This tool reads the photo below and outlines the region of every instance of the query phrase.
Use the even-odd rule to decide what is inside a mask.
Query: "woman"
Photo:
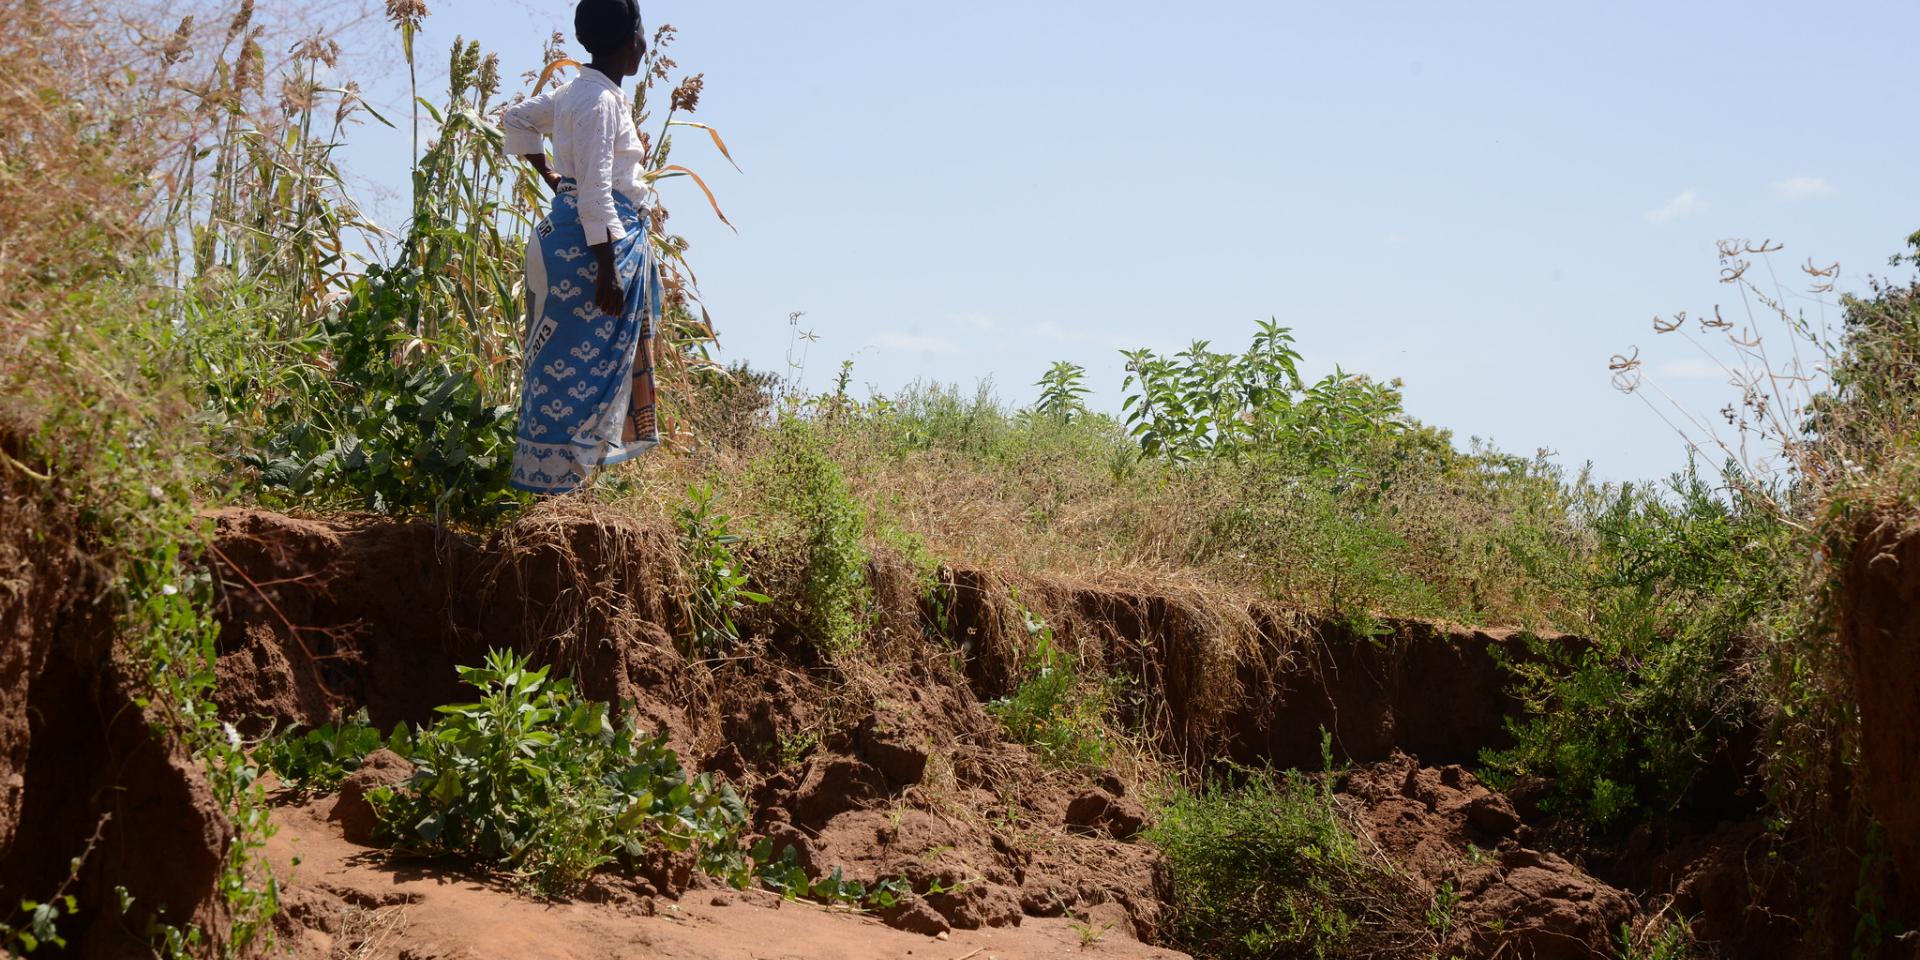
[[[502,118],[506,151],[526,158],[555,192],[550,214],[538,224],[526,252],[526,285],[529,298],[524,380],[511,482],[515,488],[543,494],[568,493],[583,484],[598,468],[638,456],[657,444],[652,344],[662,305],[659,273],[647,239],[650,190],[642,179],[643,151],[621,83],[640,72],[646,45],[636,0],[581,0],[575,14],[576,37],[591,59],[577,78],[556,90],[509,107]],[[542,140],[552,139],[554,160],[549,167]]]

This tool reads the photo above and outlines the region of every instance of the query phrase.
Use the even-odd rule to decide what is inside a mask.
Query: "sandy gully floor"
[[[381,852],[350,843],[324,818],[334,799],[328,796],[312,803],[279,807],[273,816],[279,830],[269,843],[269,857],[285,885],[282,945],[304,960],[327,958],[421,960],[585,960],[589,958],[696,958],[722,960],[882,960],[1042,960],[1047,959],[1178,960],[1185,955],[1137,943],[1116,926],[1101,930],[1096,942],[1083,945],[1083,932],[1066,918],[1027,918],[1017,927],[952,932],[943,940],[898,931],[867,917],[806,903],[785,902],[765,891],[691,890],[678,901],[637,897],[623,903],[542,903],[463,875],[418,864],[388,863]]]

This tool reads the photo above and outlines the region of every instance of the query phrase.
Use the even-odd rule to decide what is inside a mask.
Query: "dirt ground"
[[[897,876],[930,893],[886,919],[719,888],[684,871],[671,881],[604,875],[572,903],[539,902],[451,863],[400,862],[346,839],[326,797],[276,806],[270,855],[285,886],[278,939],[298,958],[669,957],[820,958],[1181,957],[1157,946],[1174,892],[1165,856],[1139,837],[1141,771],[1050,769],[1006,736],[983,706],[1016,684],[1023,639],[1014,593],[1086,662],[1128,682],[1120,717],[1174,763],[1198,770],[1218,760],[1317,768],[1322,730],[1344,764],[1339,803],[1370,850],[1431,896],[1458,897],[1446,955],[1551,958],[1612,956],[1618,929],[1668,907],[1691,919],[1704,947],[1735,955],[1796,956],[1798,910],[1756,897],[1767,849],[1744,818],[1644,843],[1630,871],[1549,852],[1527,805],[1486,789],[1461,766],[1499,738],[1509,705],[1490,648],[1515,646],[1510,634],[1395,620],[1389,637],[1358,637],[1339,623],[1162,587],[1029,578],[1016,584],[987,570],[941,570],[947,606],[932,610],[914,573],[879,557],[870,571],[876,624],[857,661],[829,662],[776,615],[750,610],[739,650],[694,663],[672,641],[687,616],[672,532],[585,505],[547,504],[482,541],[413,523],[370,518],[300,519],[258,510],[222,510],[206,563],[218,586],[218,708],[243,736],[322,722],[363,706],[379,728],[431,720],[434,706],[467,697],[452,668],[509,647],[575,677],[588,697],[622,703],[696,769],[725,776],[751,801],[753,833],[793,848],[803,867],[863,882]],[[90,904],[115,882],[182,919],[218,920],[212,881],[229,836],[196,770],[150,737],[128,697],[96,594],[72,553],[48,548],[72,521],[20,495],[1,498],[0,625],[0,895],[47,890],[100,822],[107,825],[80,886]],[[140,943],[139,932],[97,911],[76,919],[76,956],[117,956]],[[1889,602],[1875,630],[1850,622],[1862,663],[1906,609]],[[1892,682],[1861,696],[1867,718],[1912,704]],[[1911,820],[1885,817],[1897,864],[1911,866]],[[1905,766],[1881,762],[1875,786],[1897,808]],[[1909,742],[1894,734],[1866,748],[1896,754]]]
[[[549,903],[523,897],[504,887],[436,865],[388,861],[383,851],[350,843],[327,817],[334,797],[279,807],[272,818],[279,830],[267,849],[277,874],[287,878],[281,940],[298,960],[585,960],[589,958],[649,958],[699,960],[1047,960],[1057,959],[1174,960],[1187,955],[1138,943],[1123,924],[1098,917],[1077,929],[1069,917],[1024,918],[1016,925],[945,932],[936,938],[892,929],[874,918],[803,902],[785,902],[771,892],[691,889],[675,899],[642,895],[615,885],[596,888],[596,902]]]

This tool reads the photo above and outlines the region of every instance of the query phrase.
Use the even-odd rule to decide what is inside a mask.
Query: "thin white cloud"
[[[942,337],[921,335],[894,331],[884,331],[875,335],[874,344],[883,349],[927,353],[950,354],[961,352],[959,345],[953,341]]]
[[[992,331],[998,326],[995,318],[986,314],[970,312],[954,313],[948,317],[949,322],[954,326],[966,328],[979,333],[987,333]]]
[[[1835,186],[1823,178],[1806,176],[1795,176],[1772,184],[1773,191],[1779,198],[1790,201],[1795,201],[1829,196],[1836,192]]]
[[[1676,195],[1665,206],[1645,213],[1645,219],[1652,223],[1666,223],[1699,212],[1705,208],[1705,204],[1694,189],[1687,189]]]

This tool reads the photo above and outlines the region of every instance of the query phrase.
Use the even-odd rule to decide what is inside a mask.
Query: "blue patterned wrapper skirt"
[[[535,227],[526,255],[527,327],[524,349],[525,367],[511,480],[513,487],[546,495],[576,490],[600,468],[638,456],[659,443],[652,345],[663,306],[659,269],[647,239],[647,215],[617,190],[613,196],[626,236],[614,242],[614,260],[625,296],[624,316],[605,315],[593,302],[598,268],[580,221],[573,181],[563,179],[547,216]]]

